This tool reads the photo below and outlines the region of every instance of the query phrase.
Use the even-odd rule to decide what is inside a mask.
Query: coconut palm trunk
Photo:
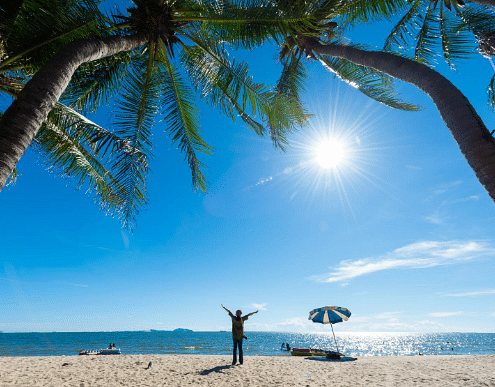
[[[495,0],[472,0],[469,2],[479,4],[481,5],[494,6],[495,6]]]
[[[84,40],[73,42],[61,50],[40,69],[26,85],[11,106],[7,109],[0,122],[0,192],[6,183],[14,168],[32,141],[41,126],[67,86],[76,69],[83,63],[106,57],[124,51],[128,51],[139,47],[147,41],[147,37],[143,33],[130,36],[114,36],[100,40]]]
[[[450,81],[434,70],[423,64],[385,52],[367,51],[343,45],[325,45],[312,38],[303,38],[298,44],[303,44],[306,49],[316,54],[325,55],[342,58],[356,64],[372,68],[396,78],[414,85],[430,96],[459,147],[480,182],[484,186],[491,198],[495,201],[495,141],[474,108],[460,90],[455,87]]]

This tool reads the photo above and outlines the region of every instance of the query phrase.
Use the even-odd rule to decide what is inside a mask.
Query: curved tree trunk
[[[464,156],[475,173],[480,183],[484,186],[491,198],[495,201],[495,141],[474,108],[460,90],[455,87],[450,81],[434,70],[427,66],[411,60],[388,53],[373,51],[366,51],[343,45],[322,45],[314,39],[303,38],[303,44],[315,53],[342,58],[356,64],[372,68],[414,85],[431,97]]]
[[[469,0],[469,2],[478,4],[482,5],[495,6],[495,0]]]
[[[147,40],[145,35],[139,34],[131,36],[114,36],[101,40],[85,40],[73,42],[60,51],[42,67],[26,85],[12,104],[7,110],[0,121],[0,191],[1,191],[16,165],[33,139],[41,126],[67,86],[73,74],[81,64],[140,47]]]

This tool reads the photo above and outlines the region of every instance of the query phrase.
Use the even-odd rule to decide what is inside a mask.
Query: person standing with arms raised
[[[232,326],[233,348],[233,360],[232,365],[236,365],[237,361],[237,346],[239,349],[239,363],[243,365],[243,355],[242,344],[243,338],[247,338],[244,335],[244,322],[251,316],[258,312],[258,310],[249,314],[245,316],[242,316],[242,311],[237,309],[235,317],[227,308],[225,308],[222,303],[222,308],[226,310],[229,314],[232,320]]]

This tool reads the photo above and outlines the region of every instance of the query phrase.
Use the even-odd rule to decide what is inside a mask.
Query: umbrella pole
[[[334,337],[335,345],[336,343],[337,353],[339,353],[338,346],[336,340],[336,339],[333,328],[333,325],[334,324],[330,323],[331,324],[332,332]]]

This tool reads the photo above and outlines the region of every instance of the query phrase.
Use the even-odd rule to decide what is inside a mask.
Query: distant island
[[[193,332],[193,330],[182,328],[177,328],[172,331],[166,330],[162,330],[150,329],[149,332]]]

